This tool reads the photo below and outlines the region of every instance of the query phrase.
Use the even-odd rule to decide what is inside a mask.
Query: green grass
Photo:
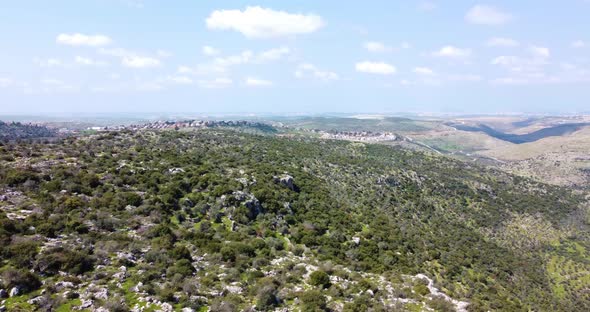
[[[73,311],[75,307],[81,306],[82,302],[80,299],[73,299],[59,306],[55,311],[56,312],[66,312]],[[82,310],[78,310],[81,311],[89,311],[86,309]]]
[[[36,291],[31,293],[19,296],[17,296],[6,299],[5,304],[4,304],[8,311],[35,311],[35,306],[28,303],[27,301],[39,295],[41,291]]]
[[[224,224],[226,228],[226,230],[231,232],[232,230],[232,222],[229,218],[224,216],[221,220],[222,222],[222,224]]]

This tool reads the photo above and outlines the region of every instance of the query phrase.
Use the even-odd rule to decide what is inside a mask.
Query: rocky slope
[[[207,129],[191,132],[165,131],[117,131],[41,144],[26,142],[1,147],[0,174],[0,286],[1,306],[10,311],[50,310],[61,311],[238,311],[247,310],[270,311],[387,311],[391,310],[426,311],[548,310],[559,311],[587,310],[590,306],[588,274],[590,267],[588,229],[590,210],[585,198],[564,189],[434,155],[385,146],[352,142],[253,135],[219,129]]]

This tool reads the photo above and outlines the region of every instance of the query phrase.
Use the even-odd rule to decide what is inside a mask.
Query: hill
[[[22,139],[43,138],[52,137],[56,136],[56,132],[47,128],[48,127],[32,124],[25,124],[18,122],[6,123],[0,120],[0,141],[8,141]]]
[[[517,144],[534,142],[549,137],[557,137],[573,133],[589,125],[588,123],[575,123],[561,124],[541,129],[530,133],[522,134],[514,134],[501,132],[487,125],[482,124],[475,126],[471,126],[451,123],[447,125],[457,128],[458,130],[474,132],[482,132],[492,137],[502,140]]]
[[[196,131],[117,131],[41,144],[26,142],[2,147],[3,154],[12,156],[0,161],[0,244],[2,287],[13,295],[4,303],[9,310],[55,309],[60,310],[105,308],[112,311],[144,308],[148,310],[210,309],[214,311],[270,310],[343,311],[435,310],[578,311],[590,309],[589,207],[586,199],[565,189],[439,156],[386,146],[350,142],[254,135],[222,129],[208,129]]]

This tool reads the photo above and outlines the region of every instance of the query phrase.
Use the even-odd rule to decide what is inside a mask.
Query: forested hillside
[[[47,128],[47,127],[37,125],[29,124],[25,124],[18,122],[6,123],[0,120],[0,142],[5,141],[23,139],[40,138],[44,138],[56,136],[56,132]]]
[[[2,304],[10,311],[49,310],[68,311],[74,308],[89,311],[104,308],[111,311],[199,310],[224,311],[258,310],[321,311],[461,310],[478,311],[590,311],[589,203],[582,195],[497,171],[437,156],[381,145],[299,138],[293,139],[249,134],[220,129],[193,131],[121,131],[83,137],[73,137],[50,143],[10,143],[0,147],[0,286],[9,298]]]

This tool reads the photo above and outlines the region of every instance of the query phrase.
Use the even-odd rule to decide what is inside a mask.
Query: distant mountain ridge
[[[504,133],[484,124],[480,124],[476,126],[472,126],[454,123],[449,123],[447,125],[463,131],[476,132],[482,132],[495,138],[517,144],[521,144],[525,143],[534,142],[547,137],[556,136],[561,136],[575,132],[586,126],[590,126],[590,123],[568,123],[542,129],[526,134],[518,134]]]

